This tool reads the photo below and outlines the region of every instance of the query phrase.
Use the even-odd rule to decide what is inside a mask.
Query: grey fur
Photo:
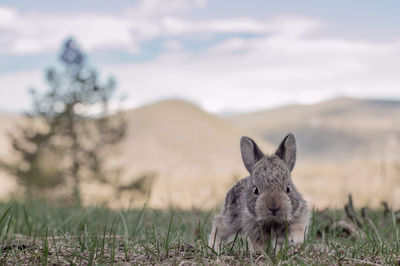
[[[264,155],[253,140],[247,137],[242,137],[240,144],[243,161],[250,175],[240,180],[229,190],[221,213],[215,216],[212,231],[209,238],[210,247],[218,248],[221,241],[226,241],[230,236],[240,233],[248,237],[254,247],[259,247],[271,240],[277,240],[279,244],[283,243],[287,236],[290,244],[302,243],[309,220],[309,211],[306,203],[292,182],[291,175],[296,159],[296,142],[293,134],[288,134],[283,140],[274,155]]]
[[[287,165],[290,171],[292,171],[294,167],[296,159],[296,142],[295,138],[293,134],[289,133],[282,141],[278,148],[278,149],[275,154],[283,160]]]
[[[251,139],[247,137],[241,137],[240,145],[241,151],[242,159],[247,170],[250,172],[256,162],[264,156],[260,149],[258,147],[256,143]]]

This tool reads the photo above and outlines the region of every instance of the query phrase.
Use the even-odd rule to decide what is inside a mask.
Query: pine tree
[[[69,39],[64,42],[60,56],[60,64],[47,70],[46,77],[48,88],[44,93],[40,93],[35,90],[31,91],[33,102],[33,110],[25,115],[28,123],[11,136],[14,149],[18,156],[19,160],[16,164],[1,163],[7,170],[17,177],[19,183],[27,188],[29,193],[68,184],[72,187],[71,192],[76,203],[81,204],[80,184],[83,178],[95,178],[99,180],[106,181],[104,165],[105,159],[110,147],[116,144],[123,138],[125,131],[125,121],[117,114],[112,114],[110,103],[114,96],[115,90],[115,81],[111,78],[101,84],[97,71],[88,64],[86,57],[78,47],[73,39]]]

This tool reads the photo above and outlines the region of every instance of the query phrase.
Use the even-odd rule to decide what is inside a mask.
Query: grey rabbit
[[[229,190],[221,213],[214,217],[213,228],[209,238],[209,246],[218,249],[221,242],[238,233],[245,235],[248,239],[252,249],[261,248],[268,242],[282,244],[287,240],[290,245],[295,245],[303,242],[309,220],[309,212],[307,204],[292,182],[291,175],[296,159],[296,141],[294,135],[289,133],[280,144],[276,152],[272,155],[265,155],[253,140],[247,137],[241,137],[240,145],[243,162],[250,175],[240,180]]]

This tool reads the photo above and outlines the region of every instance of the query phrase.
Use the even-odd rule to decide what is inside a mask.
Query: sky
[[[363,98],[400,99],[400,15],[400,1],[396,0],[337,0],[333,1],[305,0],[122,0],[107,1],[103,0],[59,1],[43,0],[0,0],[0,111],[18,111],[29,110],[31,103],[28,89],[33,87],[39,90],[47,89],[44,79],[44,71],[50,66],[56,64],[61,45],[66,38],[73,37],[87,54],[91,64],[97,68],[103,79],[113,75],[117,82],[119,95],[125,96],[125,107],[134,107],[167,98],[179,98],[191,101],[211,112],[245,112],[291,104],[308,104],[343,96]]]

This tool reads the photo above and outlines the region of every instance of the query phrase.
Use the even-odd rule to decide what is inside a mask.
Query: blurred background
[[[155,208],[176,207],[209,209],[222,203],[228,189],[239,179],[246,175],[239,151],[239,140],[242,135],[253,137],[267,153],[272,153],[286,133],[293,132],[298,140],[298,156],[292,180],[315,208],[342,207],[349,193],[353,194],[355,204],[376,207],[384,200],[395,208],[400,206],[400,45],[398,1],[347,1],[287,0],[283,1],[181,0],[50,1],[2,0],[0,8],[0,200],[38,198],[88,205],[101,203],[114,208],[148,205]]]

